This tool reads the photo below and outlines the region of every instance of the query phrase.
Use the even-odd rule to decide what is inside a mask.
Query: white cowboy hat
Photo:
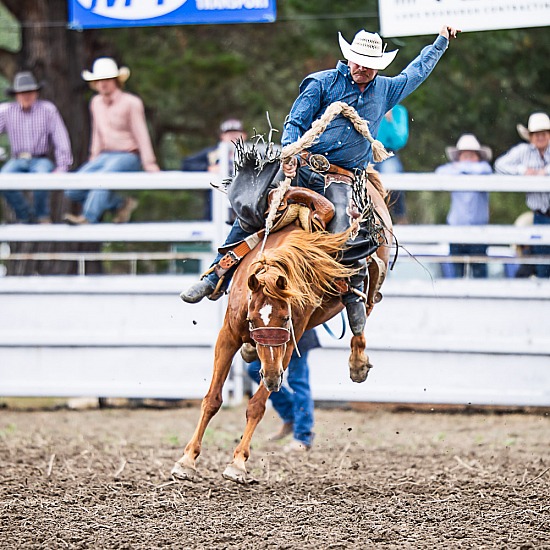
[[[530,134],[535,132],[546,131],[550,131],[550,118],[546,113],[538,112],[530,115],[527,128],[519,123],[517,126],[517,130],[521,138],[526,141],[530,141]]]
[[[450,146],[445,149],[448,159],[454,162],[458,160],[461,151],[472,151],[478,153],[481,160],[490,161],[492,157],[492,150],[487,146],[482,146],[473,134],[463,134],[459,139],[455,147]]]
[[[93,65],[92,72],[85,70],[81,72],[82,78],[86,81],[91,82],[101,80],[116,78],[122,83],[128,79],[130,75],[130,70],[126,67],[118,67],[116,62],[112,58],[104,57],[95,60]]]
[[[355,36],[351,45],[344,39],[341,33],[339,33],[339,39],[340,47],[344,56],[347,60],[367,68],[379,70],[385,69],[394,59],[398,51],[384,52],[387,44],[383,46],[381,37],[375,33],[370,33],[364,30],[360,30]]]

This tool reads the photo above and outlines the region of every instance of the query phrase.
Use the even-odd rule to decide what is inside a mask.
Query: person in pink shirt
[[[92,72],[84,70],[81,75],[97,93],[91,100],[90,109],[92,124],[92,134],[89,161],[80,168],[78,172],[120,172],[145,170],[151,173],[159,170],[148,131],[143,103],[141,99],[134,95],[123,91],[122,87],[131,74],[127,67],[119,67],[112,58],[99,58],[94,62]],[[137,200],[131,197],[124,198],[110,190],[102,189],[87,190],[69,190],[64,193],[69,199],[82,205],[82,215],[66,214],[64,218],[66,222],[73,225],[100,222],[105,211],[114,211],[112,222],[117,223],[128,222],[137,205]]]

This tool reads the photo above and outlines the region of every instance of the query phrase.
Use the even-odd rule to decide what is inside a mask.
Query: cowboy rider
[[[371,134],[375,136],[384,114],[415,90],[429,75],[447,48],[450,38],[456,38],[458,30],[445,24],[433,43],[423,48],[419,55],[396,77],[378,76],[378,71],[387,68],[397,54],[397,50],[386,52],[379,35],[363,30],[359,31],[350,45],[339,32],[340,47],[347,62],[339,61],[336,68],[314,73],[306,77],[300,86],[300,93],[295,101],[285,122],[281,145],[286,146],[297,141],[325,111],[329,105],[337,101],[342,101],[354,107],[363,120],[368,121]],[[309,150],[282,164],[283,175],[294,179],[293,184],[311,189],[324,195],[335,204],[336,214],[328,229],[333,232],[346,230],[350,223],[346,211],[351,195],[351,184],[373,159],[370,142],[354,128],[348,119],[339,115],[327,128]],[[351,291],[341,297],[346,306],[350,328],[354,334],[362,334],[366,320],[365,303],[357,294]],[[185,302],[196,303],[206,296],[211,296],[220,278],[212,271],[180,295]],[[241,227],[237,219],[226,240],[226,244],[239,242],[251,234]],[[350,282],[351,286],[362,292],[366,269],[364,259],[351,265],[363,268]],[[322,155],[324,167],[322,171],[310,165],[312,155],[319,159]],[[217,264],[223,255],[219,254],[212,265]]]

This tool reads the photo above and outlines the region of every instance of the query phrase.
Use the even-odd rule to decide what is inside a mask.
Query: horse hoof
[[[241,346],[240,352],[242,358],[245,362],[250,363],[258,359],[258,355],[257,352],[256,347],[248,343],[246,343]]]
[[[232,463],[227,466],[222,475],[224,479],[243,485],[257,483],[256,480],[248,476],[246,470],[242,470]]]
[[[350,377],[353,382],[358,383],[362,383],[367,379],[369,372],[372,367],[371,363],[367,363],[359,367],[352,369],[350,367]]]
[[[183,466],[178,462],[176,462],[173,467],[171,471],[171,475],[176,479],[181,480],[196,481],[196,470],[190,467]]]

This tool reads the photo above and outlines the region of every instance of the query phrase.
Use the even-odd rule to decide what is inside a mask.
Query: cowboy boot
[[[327,231],[334,233],[339,233],[347,230],[350,226],[350,219],[347,211],[352,195],[351,186],[347,184],[338,182],[332,182],[325,190],[325,197],[331,201],[335,208],[335,215],[327,226]]]
[[[209,296],[214,292],[215,286],[208,278],[204,278],[199,281],[186,290],[180,293],[180,297],[184,302],[189,303],[196,303],[200,302],[203,298]]]
[[[279,430],[268,437],[268,441],[278,441],[284,439],[289,435],[293,433],[293,422],[284,422]]]

